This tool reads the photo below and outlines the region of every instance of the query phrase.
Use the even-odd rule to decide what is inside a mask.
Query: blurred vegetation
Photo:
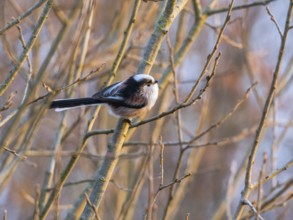
[[[278,0],[235,1],[229,18],[228,13],[230,1],[182,0],[149,1],[133,0],[116,1],[108,0],[79,1],[51,0],[17,1],[8,0],[0,2],[0,72],[0,213],[7,213],[7,219],[79,219],[86,206],[96,218],[105,219],[288,219],[293,215],[292,192],[293,179],[292,116],[293,40],[292,33],[292,1]],[[112,132],[119,133],[117,119],[107,113],[107,107],[79,108],[61,113],[46,109],[52,99],[90,96],[104,86],[126,78],[142,71],[154,76],[160,83],[160,96],[155,106],[147,115],[132,121],[132,128],[124,130],[123,148],[116,151],[119,155],[109,182],[99,204],[91,204],[91,188],[102,179],[99,167],[112,156],[108,150],[109,143],[113,143]],[[248,190],[247,196],[241,197],[243,188]],[[173,114],[160,115],[173,109]],[[249,158],[255,148],[255,155]],[[251,182],[245,182],[249,176]]]

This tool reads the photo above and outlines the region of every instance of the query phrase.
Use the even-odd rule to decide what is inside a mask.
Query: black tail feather
[[[102,103],[101,101],[94,98],[80,98],[76,99],[64,99],[56,100],[52,102],[49,108],[67,108],[76,107],[84,105],[90,105]]]

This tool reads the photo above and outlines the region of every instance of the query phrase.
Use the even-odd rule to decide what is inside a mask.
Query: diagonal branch
[[[0,86],[0,96],[4,95],[3,94],[9,86],[11,84],[21,68],[24,62],[27,58],[29,53],[33,46],[47,18],[49,13],[52,6],[53,0],[48,0],[40,17],[30,37],[26,46],[27,47],[23,49],[22,53],[18,59],[18,63],[15,63],[15,65],[9,73],[8,76]]]
[[[248,163],[246,170],[245,180],[245,184],[240,201],[239,202],[233,218],[237,220],[240,219],[244,208],[243,202],[241,201],[247,200],[251,191],[252,173],[253,165],[255,161],[255,157],[262,137],[262,135],[269,111],[274,97],[277,85],[280,69],[282,63],[285,46],[289,29],[293,5],[293,0],[289,0],[290,4],[288,8],[287,16],[282,39],[279,52],[278,59],[274,72],[272,81],[268,96],[267,97],[259,124],[254,140],[254,142],[249,156]]]
[[[46,1],[48,0],[40,0],[30,8],[13,20],[7,24],[2,28],[0,30],[0,35],[4,33],[7,30],[11,28],[15,25],[20,23],[21,21],[32,13],[38,8]]]

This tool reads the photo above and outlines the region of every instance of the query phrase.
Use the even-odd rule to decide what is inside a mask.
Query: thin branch
[[[264,201],[261,207],[261,212],[264,213],[277,207],[284,206],[284,203],[293,198],[293,194],[290,192],[287,194],[285,194],[291,187],[293,184],[293,178],[291,178],[285,183],[281,185],[281,189],[271,197],[271,198]],[[243,216],[243,218],[251,218],[252,214],[250,213],[245,213]],[[284,199],[280,202],[278,202],[282,199]],[[267,198],[269,196],[268,194]]]
[[[35,202],[34,211],[34,215],[33,219],[35,220],[39,220],[39,211],[40,213],[39,207],[40,191],[40,185],[38,184],[37,183],[36,187],[35,191],[36,190]]]
[[[237,10],[241,10],[252,7],[260,6],[264,6],[272,2],[277,1],[275,0],[268,0],[264,1],[256,1],[252,3],[240,5],[233,7],[232,11]],[[205,13],[209,16],[210,16],[215,14],[227,12],[230,9],[228,8],[220,8],[222,9],[217,9],[209,10]]]
[[[18,92],[14,92],[10,94],[7,100],[1,107],[0,105],[0,112],[5,111],[9,109],[10,109],[13,104],[13,100],[15,96],[17,93]]]
[[[263,194],[263,188],[261,184],[258,185],[258,190],[257,190],[258,192],[257,196],[256,207],[257,213],[260,213],[261,209],[262,200]],[[265,151],[263,154],[263,161],[261,169],[259,175],[258,181],[259,183],[262,179],[264,175],[267,161],[267,154]],[[259,220],[257,219],[260,217],[256,216],[255,220]]]
[[[240,219],[242,213],[244,208],[242,201],[247,200],[251,191],[251,185],[252,173],[253,165],[255,161],[255,157],[262,137],[262,135],[267,118],[276,89],[280,70],[286,43],[287,37],[289,31],[289,27],[290,21],[293,5],[293,1],[290,1],[290,5],[289,5],[287,14],[286,23],[284,28],[284,32],[281,43],[277,63],[275,68],[271,85],[264,107],[262,115],[259,124],[249,158],[245,178],[245,184],[244,188],[242,192],[241,200],[240,200],[235,213],[233,219],[237,220]]]
[[[281,39],[282,39],[283,35],[281,30],[280,27],[275,19],[275,18],[271,12],[268,6],[266,6],[266,10],[271,19],[271,20],[275,25],[277,29]]]
[[[261,220],[264,220],[264,218],[259,215],[256,209],[250,201],[246,199],[245,199],[241,201],[243,202],[242,203],[245,205],[249,206],[250,208],[257,217],[258,218]]]
[[[94,179],[84,179],[82,180],[71,182],[69,182],[65,183],[63,187],[68,187],[77,185],[87,183],[93,183],[97,181]],[[122,186],[112,179],[111,178],[110,183],[113,183],[114,186],[120,190],[127,192],[129,192],[133,191],[133,189],[129,189]],[[54,186],[53,188],[48,188],[47,187],[46,192],[49,192],[55,190]]]
[[[264,178],[256,183],[252,185],[251,184],[251,189],[253,190],[255,189],[266,182],[267,182],[275,177],[281,173],[285,171],[290,167],[293,166],[293,160],[290,161],[283,166],[282,168],[278,169],[274,172],[272,174],[268,175]]]
[[[164,182],[164,144],[162,140],[162,136],[160,136],[160,141],[159,143],[161,148],[160,153],[160,159],[161,175],[161,179],[160,186],[162,186]]]
[[[53,0],[48,0],[40,17],[36,24],[36,25],[29,39],[25,49],[22,52],[22,53],[18,59],[18,61],[9,73],[8,76],[0,86],[0,96],[4,93],[9,86],[11,84],[18,73],[24,62],[27,58],[29,53],[33,46],[47,18],[49,13],[52,6]]]
[[[34,83],[30,88],[29,92],[26,99],[23,102],[18,108],[15,113],[13,112],[8,119],[7,117],[5,121],[11,120],[10,126],[5,130],[5,132],[1,138],[0,142],[0,146],[7,141],[8,140],[6,140],[11,132],[15,129],[16,129],[16,126],[19,126],[19,120],[23,117],[23,113],[27,108],[25,107],[27,107],[26,103],[28,103],[30,95],[33,94],[36,90],[42,78],[46,71],[45,71],[49,64],[49,63],[57,49],[60,43],[69,29],[70,26],[73,18],[76,16],[79,8],[80,2],[79,0],[75,0],[75,4],[74,4],[70,14],[69,16],[70,18],[70,22],[66,24],[64,24],[51,46],[49,51],[37,74],[36,75]],[[51,8],[52,3],[51,0],[49,0],[47,3],[43,12],[47,9],[49,4]],[[2,84],[3,88],[7,88],[6,84]],[[44,110],[46,106],[43,106],[42,112]],[[27,43],[27,48],[29,48],[28,44]],[[11,77],[7,77],[8,80]],[[43,16],[42,12],[41,18]],[[5,89],[3,89],[4,93]],[[0,87],[1,89],[1,84]]]
[[[168,141],[155,143],[153,144],[159,146],[162,144],[166,147],[175,147],[181,145],[179,144],[186,145],[187,145],[186,148],[199,148],[211,146],[221,146],[229,144],[238,142],[247,137],[250,135],[254,134],[256,129],[256,126],[254,126],[246,130],[245,128],[239,133],[233,136],[229,137],[225,137],[221,139],[214,141],[210,141],[205,143],[199,144],[191,144],[192,140],[194,140],[194,136],[189,140],[185,140],[180,143],[177,141]],[[139,141],[132,141],[130,142],[126,142],[124,143],[124,147],[133,146],[137,147],[142,146],[147,146],[151,143],[147,142]],[[31,155],[26,155],[29,156]]]
[[[290,189],[293,184],[293,178],[289,179],[275,195],[266,201],[264,201],[261,208],[262,212],[268,211],[269,210],[275,207],[276,207],[280,206],[280,201],[278,205],[277,202],[277,200],[281,200],[279,199]],[[285,202],[293,198],[293,194],[292,191],[287,194],[289,195],[285,195],[285,196],[284,203]],[[281,202],[281,206],[282,205],[283,202]]]
[[[188,144],[189,145],[193,144],[192,143],[205,135],[215,128],[219,127],[222,123],[224,123],[227,119],[231,117],[236,110],[241,106],[243,102],[247,100],[250,93],[253,88],[257,83],[255,83],[249,87],[246,91],[243,97],[239,100],[238,101],[235,105],[231,111],[218,121],[205,130],[203,131],[191,140],[190,141]],[[184,149],[188,149],[188,145],[187,147]]]
[[[176,184],[180,184],[183,180],[191,176],[191,173],[187,173],[189,174],[185,174],[183,177],[176,179],[173,181],[165,185],[160,185],[154,196],[151,207],[148,207],[151,209],[155,203],[158,196],[160,192],[161,191],[172,186]]]
[[[38,73],[36,81],[39,82],[41,79],[52,57],[52,56],[56,51],[60,43],[69,30],[74,19],[78,13],[80,6],[81,2],[76,0],[73,5],[69,14],[68,21],[68,23],[64,23],[62,27],[54,41],[49,51],[47,56],[39,70]],[[40,219],[45,219],[48,214],[51,207],[56,198],[59,196],[60,191],[62,187],[62,179],[61,181],[57,181],[56,186],[56,188],[49,197],[47,202],[44,206],[44,208],[40,214]],[[33,90],[36,88],[36,84],[32,89]],[[67,173],[67,171],[65,171],[61,174]],[[64,178],[62,175],[60,179]]]
[[[32,67],[31,61],[30,60],[28,55],[27,59],[27,63],[29,70],[29,72],[27,76],[26,85],[23,95],[23,97],[21,103],[22,104],[23,104],[28,95],[29,86],[30,84],[33,72]],[[23,49],[26,49],[26,44],[24,40],[24,39],[20,25],[17,25],[17,29],[18,29],[20,35],[19,38],[23,47]]]
[[[15,150],[12,150],[4,146],[3,145],[2,149],[8,152],[21,159],[22,160],[28,159],[27,158],[27,157],[17,153]]]
[[[4,26],[4,27],[0,29],[0,35],[2,35],[5,31],[9,29],[15,25],[20,23],[21,21],[32,13],[38,8],[46,1],[49,1],[47,0],[40,0],[30,8],[27,10],[22,14],[15,19],[10,22]]]
[[[93,211],[94,211],[95,217],[96,220],[99,220],[98,214],[98,210],[96,208],[91,202],[87,194],[85,194],[86,202],[87,200],[87,206],[88,204]]]
[[[182,180],[186,178],[191,176],[190,172],[189,174],[185,174],[183,177],[176,179],[172,182],[168,184],[160,186],[158,190],[159,191],[164,190],[164,189],[169,187],[175,184],[180,183],[181,183]]]
[[[195,84],[194,85],[189,94],[184,101],[184,103],[189,102],[192,97],[198,86],[201,80],[204,76],[206,73],[210,63],[212,60],[213,56],[216,52],[222,39],[222,36],[225,29],[229,21],[230,21],[231,13],[234,4],[234,0],[232,0],[229,6],[229,10],[228,11],[223,25],[219,32],[217,39],[213,48],[212,52],[208,55],[207,60],[203,69]]]
[[[28,103],[26,104],[29,105],[35,103],[52,95],[55,95],[61,92],[62,91],[67,89],[71,87],[76,85],[77,84],[90,80],[92,76],[99,72],[104,68],[105,63],[101,63],[96,69],[92,70],[87,74],[84,76],[79,77],[73,82],[60,88],[52,90],[53,89],[49,89],[49,92],[46,94],[39,97]]]

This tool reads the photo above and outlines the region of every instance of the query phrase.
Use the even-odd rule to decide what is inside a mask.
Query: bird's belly
[[[138,109],[133,108],[121,107],[117,107],[109,106],[110,112],[112,114],[117,117],[132,118],[136,117],[143,114],[147,109],[146,107]]]

